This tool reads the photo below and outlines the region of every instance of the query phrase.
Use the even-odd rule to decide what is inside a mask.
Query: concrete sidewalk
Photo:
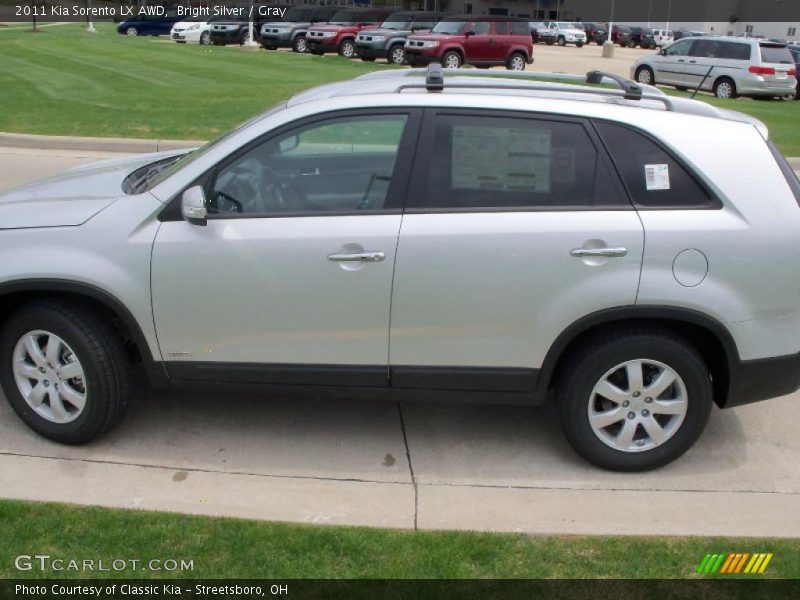
[[[581,461],[566,444],[553,409],[414,403],[400,405],[376,401],[203,394],[142,393],[135,398],[127,419],[108,435],[85,447],[58,446],[35,435],[20,422],[0,393],[0,497],[288,521],[427,529],[464,529],[564,534],[726,535],[800,537],[800,439],[793,416],[800,394],[726,411],[715,410],[700,442],[678,462],[651,473],[623,474],[601,471]],[[0,148],[0,189],[110,154],[81,151],[46,151]]]

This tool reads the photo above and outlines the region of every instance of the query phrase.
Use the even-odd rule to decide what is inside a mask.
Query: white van
[[[670,44],[674,41],[674,35],[672,30],[662,29],[653,29],[653,36],[657,47],[664,47]]]

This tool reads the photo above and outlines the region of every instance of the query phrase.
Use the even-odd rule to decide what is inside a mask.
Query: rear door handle
[[[609,247],[607,248],[601,248],[591,249],[577,248],[570,251],[570,255],[573,257],[623,257],[627,255],[627,249],[623,247]]]
[[[334,262],[369,262],[373,263],[385,261],[385,254],[382,252],[362,252],[360,253],[332,253],[327,256],[327,260]]]

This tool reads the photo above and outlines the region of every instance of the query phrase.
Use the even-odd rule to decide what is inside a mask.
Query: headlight
[[[386,40],[386,36],[382,35],[374,35],[370,37],[372,37],[372,41],[381,42],[385,41]]]
[[[200,23],[192,25],[187,29],[190,30],[198,30],[200,27]]]
[[[439,42],[437,41],[424,41],[423,44],[423,48],[435,48],[439,46]]]
[[[334,32],[323,32],[322,35],[323,38],[328,38],[335,37],[336,33]]]

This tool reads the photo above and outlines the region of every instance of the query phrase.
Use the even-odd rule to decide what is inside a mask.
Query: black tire
[[[452,50],[447,50],[442,56],[442,66],[446,68],[459,68],[463,65],[463,61],[460,54],[456,51]],[[452,62],[452,66],[448,66],[448,62]]]
[[[296,53],[303,53],[307,52],[306,40],[304,35],[299,35],[292,41],[292,51]]]
[[[562,427],[569,442],[579,455],[599,467],[620,471],[642,471],[657,468],[675,460],[690,448],[702,433],[708,421],[713,402],[711,379],[703,359],[693,347],[681,338],[666,331],[631,331],[593,339],[569,356],[560,372],[559,410]],[[683,420],[673,434],[665,442],[650,449],[636,452],[616,449],[602,441],[592,428],[589,421],[589,400],[595,385],[614,367],[628,361],[639,359],[657,361],[668,366],[682,379],[686,390],[687,408]],[[637,431],[645,431],[639,424]]]
[[[559,36],[557,40],[558,45],[562,47],[566,46],[566,40],[564,36]]]
[[[738,95],[734,81],[727,77],[721,77],[714,83],[713,92],[716,97],[724,99],[734,99],[738,97]],[[729,89],[729,95],[725,92]]]
[[[38,301],[21,308],[9,317],[0,332],[0,383],[11,406],[24,422],[40,435],[57,442],[67,444],[80,444],[88,442],[104,433],[120,421],[126,411],[129,393],[128,369],[129,363],[121,340],[104,320],[83,305]],[[15,345],[25,334],[35,330],[42,330],[57,335],[71,348],[83,367],[87,393],[84,409],[74,421],[59,424],[48,420],[33,410],[20,392],[15,380],[12,367]]]
[[[524,71],[527,63],[527,59],[525,55],[520,52],[514,52],[509,58],[506,65],[507,70]]]
[[[584,45],[585,44],[581,42],[577,42],[576,45],[577,48],[582,48]]]
[[[650,67],[646,66],[640,66],[635,73],[635,79],[638,83],[648,85],[656,85],[655,76],[653,71]]]
[[[388,49],[387,55],[387,59],[389,63],[394,64],[401,65],[406,63],[406,57],[404,48],[404,44],[395,44]]]
[[[348,59],[355,58],[355,42],[350,39],[344,39],[339,45],[338,50],[338,54],[343,57]]]
[[[210,34],[207,30],[201,34],[199,42],[202,45],[210,45],[211,41],[210,38]]]

